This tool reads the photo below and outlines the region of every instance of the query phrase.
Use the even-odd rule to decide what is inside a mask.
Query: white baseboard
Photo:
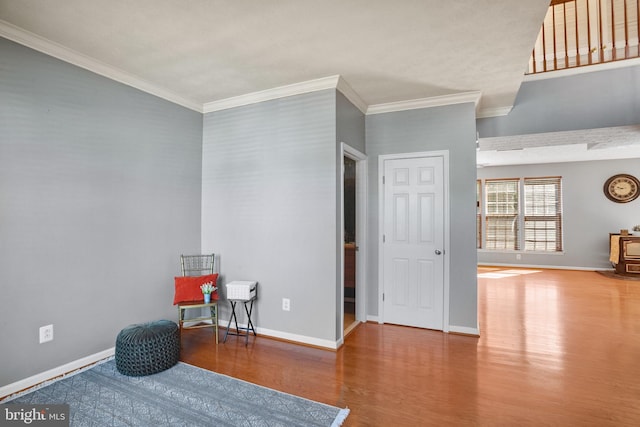
[[[265,336],[308,345],[335,350],[341,345],[341,341],[335,341],[327,340],[301,335],[258,327],[254,327],[258,336],[262,335]],[[219,326],[226,328],[228,323],[228,319],[219,319]],[[246,328],[247,324],[238,322],[238,328]],[[223,338],[225,332],[220,332],[220,338]],[[231,329],[235,329],[235,324],[231,323]]]
[[[327,340],[295,334],[279,331],[262,328],[256,328],[256,332],[258,335],[262,335],[305,344],[329,349],[334,350],[338,348],[338,342],[336,341]]]
[[[0,400],[1,400],[18,392],[29,388],[41,383],[66,374],[114,355],[115,353],[115,346],[108,349],[85,357],[46,371],[4,386],[0,388]]]
[[[479,336],[479,328],[473,328],[461,326],[449,325],[449,329],[442,332],[447,333],[457,333],[462,334]],[[377,322],[383,324],[380,320],[378,316],[368,316],[366,321]]]
[[[449,333],[456,333],[463,334],[467,335],[480,336],[479,330],[478,328],[474,328],[461,326],[449,325]]]
[[[366,317],[366,321],[369,322],[380,323],[379,318],[378,316],[369,315]]]
[[[587,267],[565,266],[544,265],[528,264],[501,263],[484,262],[480,262],[476,265],[480,266],[493,267],[491,266],[500,267],[507,267],[528,268],[551,269],[569,270],[586,271],[604,271],[609,270],[612,268],[596,267]]]

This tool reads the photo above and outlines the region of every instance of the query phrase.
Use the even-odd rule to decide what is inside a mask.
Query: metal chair
[[[179,317],[179,327],[181,332],[184,329],[191,329],[207,327],[213,327],[215,331],[215,336],[216,346],[218,343],[218,306],[217,301],[212,299],[210,303],[204,303],[204,297],[201,301],[182,302],[178,303]],[[214,263],[215,257],[213,253],[208,255],[180,255],[182,276],[204,276],[214,274]],[[210,316],[203,316],[195,318],[184,319],[185,311],[190,308],[200,309],[205,308],[209,308],[210,312]],[[185,327],[184,322],[201,322],[210,320],[213,324],[198,324]]]

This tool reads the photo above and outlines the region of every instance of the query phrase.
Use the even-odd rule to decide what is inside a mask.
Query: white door
[[[384,160],[383,247],[383,312],[384,322],[439,330],[443,330],[444,288],[444,161],[442,156]]]

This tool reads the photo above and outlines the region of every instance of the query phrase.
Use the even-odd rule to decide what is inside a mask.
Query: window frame
[[[520,178],[490,178],[485,180],[483,188],[484,204],[484,232],[483,247],[488,250],[495,251],[515,251],[520,250],[520,231],[521,227],[520,220],[520,201],[521,197]],[[512,186],[515,191],[502,193],[495,191],[489,191],[489,186],[493,185]],[[493,194],[499,194],[494,199]],[[512,229],[509,233],[509,225]],[[505,195],[500,198],[500,194]]]
[[[523,178],[523,222],[523,236],[524,250],[528,252],[534,252],[555,253],[563,251],[563,234],[562,192],[562,177],[558,176],[548,176],[544,177],[527,177]],[[540,186],[547,186],[552,184],[554,196],[547,199],[546,194],[542,203],[531,207],[537,210],[544,210],[552,204],[554,205],[554,214],[546,214],[528,213],[527,187]],[[548,239],[532,240],[527,238],[527,222],[546,223],[552,222],[556,224],[553,229],[554,239]],[[538,244],[544,244],[545,247],[553,243],[554,250],[544,249],[538,249]],[[533,230],[549,230],[546,226],[539,229],[534,227]],[[527,249],[528,243],[533,243],[533,249]],[[534,233],[534,235],[540,235],[541,233]]]
[[[543,176],[541,177],[495,178],[476,179],[476,222],[477,226],[476,235],[476,241],[477,249],[489,252],[519,252],[549,254],[562,254],[564,249],[563,205],[562,176]],[[490,213],[489,202],[490,195],[487,184],[500,182],[517,183],[517,203],[517,213]],[[493,239],[493,244],[488,244],[487,239],[492,233],[490,229],[490,218],[499,219],[500,215],[514,217],[510,219],[515,229],[512,245],[496,245],[496,238]],[[536,186],[541,186],[542,190],[537,199],[534,193],[529,194]],[[542,187],[550,184],[554,185],[552,189]]]

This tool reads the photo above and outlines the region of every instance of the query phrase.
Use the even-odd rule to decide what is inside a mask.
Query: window
[[[519,179],[508,179],[504,180],[485,180],[485,195],[486,199],[485,212],[486,235],[485,240],[485,249],[506,249],[515,250],[519,249]]]
[[[562,206],[561,177],[543,177],[537,178],[485,179],[483,189],[481,180],[477,180],[477,247],[492,250],[514,250],[556,252],[562,251]],[[484,215],[484,225],[482,220]]]
[[[525,197],[524,208],[524,226],[525,250],[538,251],[562,251],[562,216],[561,177],[549,177],[547,178],[524,178],[524,193]]]

